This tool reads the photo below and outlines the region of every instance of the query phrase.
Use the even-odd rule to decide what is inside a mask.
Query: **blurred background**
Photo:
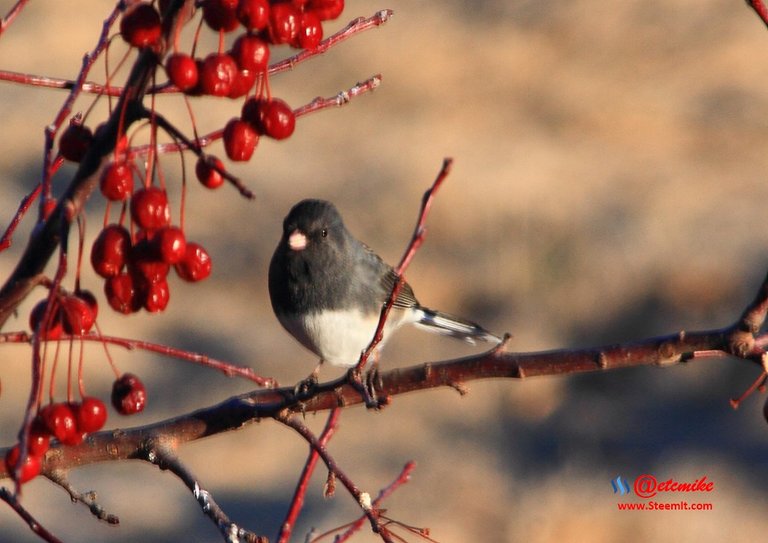
[[[119,316],[107,309],[99,281],[85,264],[81,281],[100,296],[103,333],[161,342],[246,365],[287,385],[305,377],[317,361],[280,328],[269,305],[266,274],[285,212],[302,197],[322,197],[337,203],[353,233],[395,264],[410,237],[420,200],[447,155],[456,163],[429,216],[429,235],[407,275],[423,304],[472,318],[491,329],[515,334],[510,348],[521,351],[590,346],[730,324],[751,298],[768,268],[768,228],[764,228],[768,190],[768,31],[744,3],[727,0],[627,0],[623,2],[505,0],[383,3],[369,0],[348,0],[342,19],[326,26],[328,34],[354,17],[393,7],[392,20],[272,79],[272,93],[297,106],[382,72],[382,87],[344,107],[300,118],[294,136],[280,143],[263,139],[250,163],[231,167],[257,195],[248,202],[227,186],[212,194],[191,179],[186,210],[187,237],[206,246],[214,258],[213,278],[195,285],[172,281],[170,308],[162,315]],[[768,433],[759,394],[734,411],[728,404],[758,376],[757,368],[731,359],[712,359],[664,369],[645,367],[601,374],[470,383],[468,396],[444,389],[402,396],[379,414],[357,408],[346,411],[329,450],[354,480],[373,495],[392,481],[409,459],[418,463],[412,479],[385,503],[390,518],[429,530],[440,543],[475,541],[756,541],[768,527]],[[76,488],[97,491],[101,505],[122,519],[119,528],[102,525],[44,479],[25,485],[23,504],[63,541],[216,542],[221,538],[177,479],[142,462],[86,466],[69,474]],[[237,523],[271,537],[276,534],[308,450],[301,438],[268,420],[181,448],[181,457]],[[32,2],[0,40],[0,69],[74,79],[84,53],[92,48],[113,1]],[[0,181],[3,225],[40,177],[44,129],[60,108],[65,92],[1,84]],[[150,393],[147,411],[129,420],[110,413],[110,428],[143,424],[216,403],[251,386],[177,360],[111,348],[119,368],[141,375]],[[715,484],[711,494],[659,496],[658,501],[712,502],[713,511],[618,512],[617,502],[642,502],[614,494],[610,480],[647,474],[687,482],[705,476]],[[29,384],[29,348],[5,345],[0,366],[0,444],[13,444]],[[381,367],[387,369],[476,352],[463,344],[415,330],[400,332],[385,349]],[[357,518],[357,507],[341,488],[334,499],[322,499],[323,470],[317,471],[294,540],[300,542],[313,527],[320,533]],[[227,100],[193,100],[198,127],[203,133],[222,127],[241,105]],[[86,346],[87,392],[108,398],[112,376],[100,346]],[[0,506],[0,541],[38,541],[16,515]],[[0,260],[0,275],[7,276],[23,249],[35,213],[31,213]],[[180,97],[159,98],[157,107],[187,131],[191,127]],[[87,248],[104,218],[104,203],[98,195],[88,204]],[[178,156],[161,159],[168,183],[178,191],[182,177]],[[45,293],[38,291],[6,330],[27,329],[27,312]],[[102,120],[107,102],[102,99],[88,116],[93,126]],[[113,66],[126,49],[118,38],[110,55]],[[307,414],[307,423],[319,431],[326,417]],[[207,32],[200,51],[212,50],[216,38]],[[64,186],[73,169],[65,166],[55,179]],[[94,99],[85,96],[75,108],[85,112]],[[334,378],[339,370],[324,367],[321,378]],[[354,541],[378,541],[364,530]],[[1,14],[15,2],[0,0]]]

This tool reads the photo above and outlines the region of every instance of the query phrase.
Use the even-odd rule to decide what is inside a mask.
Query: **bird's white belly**
[[[300,317],[296,315],[279,315],[278,318],[283,326],[301,343],[307,348],[319,356],[324,361],[336,366],[351,367],[357,364],[361,354],[368,346],[373,338],[378,322],[378,315],[374,316],[366,315],[359,311],[351,310],[329,310]]]

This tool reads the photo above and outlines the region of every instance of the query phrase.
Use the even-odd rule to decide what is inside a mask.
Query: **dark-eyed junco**
[[[282,326],[308,349],[330,364],[346,367],[354,367],[374,336],[383,306],[389,298],[397,278],[394,270],[369,248],[350,234],[334,204],[323,200],[307,199],[295,205],[284,220],[282,237],[273,256],[269,270],[269,290],[273,309]],[[406,282],[392,308],[384,329],[384,338],[379,348],[394,330],[404,324],[415,324],[428,330],[462,339],[472,343],[479,341],[498,343],[502,339],[472,322],[421,306],[416,299],[410,286]]]

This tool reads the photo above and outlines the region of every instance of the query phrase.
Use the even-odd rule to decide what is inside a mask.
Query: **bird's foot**
[[[365,406],[369,409],[380,409],[390,402],[388,396],[379,396],[378,390],[382,385],[377,365],[374,365],[372,369],[366,372],[364,378],[361,371],[357,368],[351,368],[347,374],[347,382],[360,394]]]
[[[318,377],[317,372],[313,372],[312,374],[298,382],[294,387],[294,395],[298,398],[305,398],[313,394],[318,384]]]

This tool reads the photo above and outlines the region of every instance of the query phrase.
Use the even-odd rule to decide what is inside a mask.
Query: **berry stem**
[[[73,401],[72,386],[73,376],[73,363],[74,345],[74,341],[71,337],[68,344],[67,369],[66,394],[67,402],[72,403]]]

